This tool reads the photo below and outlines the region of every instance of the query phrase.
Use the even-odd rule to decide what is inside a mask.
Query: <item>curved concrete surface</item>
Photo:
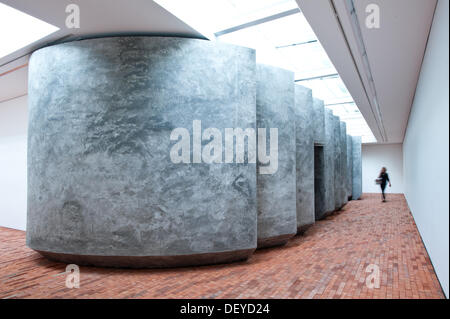
[[[40,49],[32,55],[29,68],[28,214],[27,227],[27,245],[50,258],[62,261],[104,266],[143,267],[159,267],[228,262],[247,258],[257,246],[256,163],[228,164],[204,163],[205,157],[197,163],[195,144],[195,120],[201,121],[201,129],[216,128],[223,134],[225,128],[256,128],[256,67],[254,50],[215,42],[182,38],[150,37],[111,37],[70,42]],[[196,136],[204,150],[218,135]],[[183,140],[188,142],[174,153],[181,163],[174,163],[170,151]],[[181,129],[174,139],[170,136],[177,127]],[[224,150],[214,148],[214,154],[223,155]]]
[[[312,90],[299,85],[295,85],[295,109],[296,115],[295,119],[296,125],[296,189],[297,206],[296,208],[297,214],[297,232],[301,234],[314,224],[315,220],[315,188],[314,137],[314,124],[315,122],[313,104]]]
[[[341,172],[342,184],[341,191],[342,201],[343,205],[347,204],[348,200],[347,185],[347,136],[346,123],[341,121],[340,124],[341,154]]]
[[[347,186],[348,200],[351,200],[352,196],[352,172],[353,168],[352,151],[352,137],[349,135],[347,135],[347,182]]]
[[[267,168],[268,164],[261,163],[261,156],[259,156],[257,181],[258,223],[258,248],[280,245],[285,244],[289,238],[295,235],[297,231],[296,198],[296,149],[294,97],[294,73],[286,70],[270,66],[257,64],[257,128],[266,128],[266,150],[261,152],[269,154],[274,152],[269,148],[275,141],[270,133],[270,129],[277,129],[278,133],[277,141],[278,145],[278,169],[264,173],[263,168]],[[276,163],[269,163],[272,167]]]
[[[326,108],[324,112],[325,123],[325,127],[324,162],[324,181],[325,186],[324,199],[323,210],[316,210],[316,220],[321,219],[332,213],[335,209],[335,190],[334,186],[335,174],[335,145],[334,141],[335,127],[335,121],[334,117],[332,110]]]
[[[314,115],[313,119],[314,123],[313,125],[314,133],[314,142],[320,144],[324,144],[325,142],[325,112],[324,101],[316,98],[313,98],[313,109]],[[313,95],[314,97],[314,92]]]
[[[362,138],[359,136],[352,136],[352,182],[353,180],[352,187],[352,199],[355,200],[360,199],[362,192],[362,165],[361,144]]]

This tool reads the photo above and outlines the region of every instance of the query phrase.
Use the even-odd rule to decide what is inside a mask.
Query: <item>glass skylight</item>
[[[348,134],[356,136],[361,136],[364,143],[368,143],[377,142],[374,136],[362,115],[354,102],[349,103],[328,104],[326,107],[332,110],[334,115],[339,116],[342,120],[346,122],[346,126]]]
[[[325,104],[334,104],[348,102],[353,102],[353,100],[347,89],[341,79],[338,75],[334,75],[321,78],[317,78],[310,80],[299,81],[296,83],[310,88],[313,90],[313,94],[318,98],[324,100]]]
[[[0,58],[12,53],[46,36],[60,29],[59,28],[38,19],[8,6],[4,4],[0,3]]]
[[[188,0],[153,0],[158,4],[210,39],[214,38],[214,33],[233,27],[237,26],[289,10],[298,8],[297,4],[292,0]]]
[[[334,114],[338,116],[347,123],[347,132],[351,135],[361,135],[363,143],[376,142],[375,138],[333,65],[304,16],[300,11],[295,0],[154,0],[159,4],[198,31],[211,39],[256,49],[256,62],[272,65],[291,70],[295,73],[295,78],[298,84],[311,88],[315,97],[324,100],[326,107],[332,109]]]

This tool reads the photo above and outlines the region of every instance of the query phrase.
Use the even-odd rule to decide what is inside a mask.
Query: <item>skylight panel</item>
[[[213,2],[222,1],[229,3],[234,10],[234,16],[230,17],[228,25],[224,28],[215,32],[224,30],[228,28],[233,27],[261,19],[294,9],[298,9],[296,2],[291,0],[213,0]]]
[[[336,74],[337,72],[324,50],[321,46],[319,42],[314,42],[301,45],[290,46],[278,49],[292,64],[291,68],[295,71],[296,75],[295,76],[296,79],[302,79],[332,74]]]
[[[299,9],[294,0],[188,0],[153,0],[158,4],[210,39],[214,39],[214,33],[218,32],[247,23],[293,9]]]
[[[60,29],[59,28],[6,5],[1,3],[0,4],[0,37],[1,41],[0,50],[0,58],[10,54]]]
[[[262,63],[269,64],[294,71],[296,79],[318,76],[337,72],[309,26],[305,26],[307,23],[302,14],[294,14],[289,16],[252,26],[233,32],[224,34],[218,37],[220,41],[252,48],[256,50],[256,58],[258,63]],[[300,30],[294,33],[293,30]]]
[[[198,31],[210,39],[256,49],[256,62],[283,68],[293,71],[298,84],[311,88],[315,97],[324,100],[325,105],[347,123],[347,130],[350,135],[361,135],[364,143],[375,142],[376,140],[327,54],[321,45],[297,4],[294,0],[154,0],[159,4]]]
[[[333,110],[333,114],[339,116],[341,120],[346,123],[346,128],[347,134],[354,136],[362,136],[362,143],[370,143],[377,142],[372,132],[366,122],[364,118],[360,112],[347,113],[342,110],[344,108],[337,106],[326,106]]]
[[[263,23],[255,26],[255,29],[266,36],[268,40],[270,40],[272,46],[276,48],[282,48],[285,46],[299,45],[304,43],[313,42],[317,42],[317,38],[304,17],[302,13],[296,13],[288,16]]]
[[[325,105],[325,106],[333,111],[333,114],[338,116],[343,119],[356,119],[360,118],[361,115],[359,111],[356,107],[353,101],[352,103],[334,104],[329,105]]]
[[[220,37],[221,42],[226,42],[232,44],[248,47],[256,50],[256,59],[258,63],[266,64],[283,68],[290,67],[290,64],[285,61],[280,54],[271,44],[266,37],[255,28],[247,28],[237,32],[229,33]]]
[[[325,104],[332,104],[348,102],[353,102],[352,98],[339,76],[336,75],[334,76],[314,79],[306,81],[301,81],[297,83],[313,90],[313,95],[318,98],[324,100]]]

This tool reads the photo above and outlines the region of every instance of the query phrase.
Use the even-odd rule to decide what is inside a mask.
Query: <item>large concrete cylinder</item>
[[[324,101],[316,98],[313,98],[313,104],[314,116],[313,120],[314,138],[314,142],[318,144],[322,144],[322,146],[325,142],[325,112]]]
[[[348,201],[347,182],[347,144],[346,123],[341,121],[340,124],[340,128],[341,150],[341,161],[340,165],[342,182],[341,192],[342,202],[344,206]]]
[[[362,194],[362,168],[361,145],[361,140],[362,140],[360,136],[352,136],[352,161],[353,159],[352,168],[352,179],[353,183],[352,188],[352,200],[356,200],[360,198]]]
[[[341,139],[340,118],[337,116],[333,116],[334,122],[334,148],[335,146],[334,153],[334,186],[335,206],[335,210],[339,210],[343,206],[342,189],[343,188],[342,177],[341,163],[342,163],[341,157],[342,153],[341,148]]]
[[[52,259],[69,263],[124,267],[163,267],[228,262],[247,258],[257,246],[256,163],[223,163],[222,135],[225,128],[256,129],[256,67],[254,50],[215,42],[182,38],[152,37],[111,37],[70,42],[44,48],[33,53],[29,67],[28,196],[27,245]],[[244,158],[249,157],[246,148]]]
[[[258,133],[258,162],[257,189],[258,217],[258,247],[261,248],[285,244],[297,231],[296,196],[296,145],[294,85],[294,72],[266,65],[257,65],[257,123],[258,131],[265,128],[265,142]],[[277,155],[267,163],[263,163],[262,153],[275,156],[274,151],[275,143],[277,143]],[[276,130],[278,137],[274,136]]]
[[[335,121],[333,113],[330,109],[325,109],[325,134],[324,157],[324,167],[325,202],[323,211],[316,211],[316,219],[320,219],[331,213],[335,210],[335,190],[334,186],[335,172],[335,143],[334,139],[335,129]]]
[[[297,205],[296,209],[297,213],[297,232],[302,233],[315,223],[315,187],[314,144],[314,126],[315,122],[313,105],[312,90],[299,85],[295,85],[295,110],[296,114],[295,118],[296,126],[296,191]]]
[[[352,171],[353,167],[352,162],[353,164],[352,155],[352,137],[349,135],[347,135],[347,184],[347,194],[349,201],[352,197],[352,182],[353,184],[352,177]]]

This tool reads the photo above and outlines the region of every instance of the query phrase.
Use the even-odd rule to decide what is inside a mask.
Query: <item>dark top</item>
[[[387,173],[381,173],[379,177],[380,178],[382,179],[381,184],[386,184],[387,181],[391,181],[389,179],[389,177]]]

